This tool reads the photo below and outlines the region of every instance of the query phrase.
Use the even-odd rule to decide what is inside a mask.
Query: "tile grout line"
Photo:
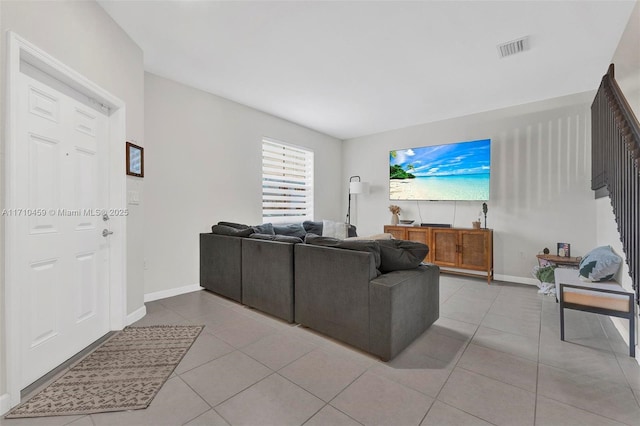
[[[276,372],[274,373],[286,380],[295,386],[298,387],[324,403],[324,405],[305,421],[301,424],[303,425],[307,422],[324,408],[328,406],[340,412],[360,424],[363,424],[346,413],[331,405],[330,406],[330,402],[338,396],[359,378],[369,370],[365,369],[361,374],[343,388],[332,398],[328,401],[323,400],[323,399],[300,385],[294,382],[287,377]]]
[[[540,364],[541,338],[542,332],[542,325],[544,310],[543,303],[544,305],[544,298],[541,302],[540,311],[538,331],[538,347],[536,367],[536,376],[535,395],[533,424],[536,425],[538,402],[538,396],[539,398],[538,390],[539,386]]]
[[[448,381],[461,360],[472,341],[479,329],[480,325],[495,302],[497,295],[483,316],[481,320],[473,334],[467,341],[461,354],[456,361],[455,365],[453,366],[448,375],[442,386],[435,397],[434,396],[434,401],[423,417],[420,423],[424,422],[425,419],[431,410],[435,402],[440,400],[438,399],[443,390],[446,386]],[[477,418],[480,418],[459,408],[453,407]],[[463,284],[456,292],[464,287]],[[499,295],[502,291],[502,287],[498,293],[498,294]],[[481,420],[489,422],[484,419]],[[444,401],[439,401],[444,403]]]
[[[179,375],[176,374],[176,377],[190,389],[208,406],[211,407],[208,409],[214,409],[209,402],[194,389]],[[207,410],[190,419],[186,422],[184,423],[187,423],[195,419],[210,410]]]
[[[572,375],[577,375],[584,376],[614,385],[623,387],[624,386],[612,381],[592,376],[588,374],[581,374],[572,372],[563,368],[543,363],[538,360],[538,373],[540,366],[542,366],[562,371]],[[564,401],[557,401],[560,403],[585,412],[591,414],[619,423],[624,423],[620,421],[600,413],[589,410]],[[552,399],[538,394],[538,383],[539,373],[536,382],[536,403],[535,414],[537,414],[537,409],[538,395],[549,399]],[[621,368],[614,352],[613,354],[620,369]],[[635,395],[632,388],[629,388],[631,392],[635,399]],[[623,376],[625,377],[625,381],[627,381],[626,376],[623,371]],[[597,318],[600,325],[600,317]],[[541,328],[542,326],[542,317],[541,319]],[[539,339],[541,339],[541,330]],[[541,310],[541,317],[543,313]],[[608,336],[607,341],[609,342]],[[540,353],[540,346],[539,351]]]

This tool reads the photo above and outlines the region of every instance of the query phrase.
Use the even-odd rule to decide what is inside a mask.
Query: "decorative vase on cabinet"
[[[399,217],[398,214],[392,214],[391,223],[393,225],[398,225],[399,221]]]

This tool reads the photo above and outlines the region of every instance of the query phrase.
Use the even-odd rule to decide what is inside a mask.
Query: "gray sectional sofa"
[[[240,237],[212,233],[200,234],[200,284],[206,289],[287,321],[298,323],[375,355],[386,361],[394,357],[430,326],[439,317],[439,267],[429,264],[405,270],[387,271],[382,268],[378,242],[363,242],[369,251],[359,251],[358,244],[327,243],[327,239],[315,238],[322,244],[330,246],[314,245],[314,239],[307,238],[308,244],[286,238],[282,241],[254,238],[246,232]]]
[[[302,244],[297,244],[295,248],[295,322],[378,356],[385,361],[392,359],[426,330],[439,316],[439,267],[431,264],[420,266],[414,269],[395,271],[379,275],[376,271],[374,256],[367,252]]]

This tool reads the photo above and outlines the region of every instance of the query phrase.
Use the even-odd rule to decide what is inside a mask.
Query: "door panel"
[[[433,247],[432,262],[442,266],[456,266],[458,262],[458,233],[456,230],[440,229],[432,229],[432,235],[431,242]]]
[[[28,347],[33,348],[55,337],[59,334],[58,313],[59,307],[57,303],[54,303],[59,289],[59,279],[58,275],[59,265],[57,260],[49,260],[31,264],[29,304],[26,308],[29,313],[29,320],[30,324],[28,339]]]
[[[17,245],[18,259],[24,259],[19,274],[21,281],[20,309],[22,313],[22,329],[21,355],[23,368],[20,386],[25,387],[109,331],[108,240],[101,236],[101,217],[94,212],[105,207],[108,184],[107,162],[108,120],[105,115],[91,108],[88,101],[82,102],[79,94],[70,95],[22,73],[18,81],[22,96],[18,97],[19,111],[17,121],[18,145],[17,160],[24,168],[24,179],[18,179],[19,207],[29,211],[18,223],[19,240]]]
[[[462,251],[461,249],[461,261],[460,265],[465,268],[480,270],[487,270],[488,256],[488,247],[487,243],[489,233],[482,231],[461,231],[460,234]]]
[[[96,294],[98,290],[98,281],[95,273],[98,269],[95,263],[96,259],[96,253],[87,253],[76,256],[75,266],[77,277],[75,281],[76,285],[76,313],[76,322],[81,322],[95,315],[97,311],[96,302]]]
[[[59,170],[60,144],[58,140],[30,133],[28,137],[29,159],[28,170],[30,171],[29,200],[29,205],[56,206],[60,204],[60,174]],[[58,221],[55,215],[34,215],[29,216],[30,234],[51,233],[58,232]]]

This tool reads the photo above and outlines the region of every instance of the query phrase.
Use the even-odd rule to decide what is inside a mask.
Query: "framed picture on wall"
[[[557,243],[557,256],[562,257],[570,257],[570,244],[568,243]]]
[[[139,177],[144,177],[144,148],[141,147],[130,142],[126,142],[126,174],[129,175]]]

